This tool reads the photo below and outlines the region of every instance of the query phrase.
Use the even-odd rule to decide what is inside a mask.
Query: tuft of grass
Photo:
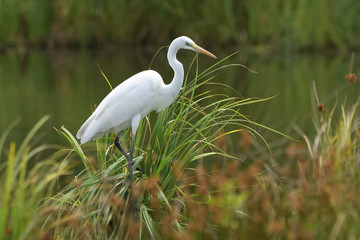
[[[251,217],[240,220],[241,233],[245,236],[251,236],[257,239],[277,238],[282,239],[354,239],[359,238],[360,232],[357,226],[360,224],[360,206],[357,200],[357,193],[360,186],[360,180],[358,172],[360,166],[359,135],[359,101],[347,108],[345,105],[341,106],[341,116],[337,121],[332,112],[322,112],[318,124],[317,133],[313,140],[303,134],[304,141],[291,143],[286,150],[287,154],[281,164],[271,167],[269,171],[261,172],[262,168],[255,163],[249,166],[249,171],[242,172],[242,189],[248,193],[248,200],[243,206],[243,211]]]
[[[219,235],[223,232],[233,231],[237,225],[228,225],[228,223],[242,215],[241,207],[247,197],[246,192],[238,195],[236,183],[231,179],[218,188],[209,189],[204,196],[202,187],[205,176],[203,169],[220,159],[238,162],[238,157],[229,155],[216,144],[218,140],[245,129],[251,133],[253,137],[258,137],[263,140],[254,127],[266,127],[252,121],[241,113],[241,108],[266,100],[228,96],[224,92],[233,91],[227,86],[213,81],[216,72],[228,67],[244,66],[224,63],[230,56],[199,73],[197,56],[191,63],[182,89],[177,99],[170,107],[158,114],[154,124],[147,117],[140,123],[135,144],[134,161],[134,171],[135,181],[133,193],[139,212],[138,218],[132,219],[129,210],[129,185],[126,159],[113,147],[113,136],[110,135],[96,141],[94,155],[85,152],[71,133],[63,127],[59,130],[67,139],[83,163],[85,169],[75,177],[74,181],[58,194],[46,201],[24,237],[32,237],[44,234],[54,238],[77,239],[91,239],[95,238],[108,239],[128,239],[139,238],[161,239],[164,234],[175,237],[193,233],[202,235],[203,231],[199,228],[193,229],[196,206],[209,205],[214,216],[221,209],[227,217],[206,223],[207,231],[215,227],[211,232]],[[128,146],[130,131],[126,131],[121,140]],[[203,85],[210,89],[205,92],[198,91]],[[204,166],[193,170],[201,162]],[[41,230],[36,226],[42,225]]]
[[[10,141],[8,150],[5,145],[6,139],[11,130],[16,125],[16,121],[10,124],[0,137],[0,191],[3,193],[0,197],[0,239],[19,239],[32,220],[40,201],[45,197],[49,197],[54,193],[60,176],[68,175],[73,166],[68,159],[58,164],[57,159],[64,159],[64,154],[60,151],[55,153],[42,161],[30,164],[34,166],[30,171],[28,167],[29,163],[38,154],[50,149],[53,150],[60,149],[60,146],[50,145],[43,145],[33,148],[29,145],[36,134],[50,116],[45,116],[32,128],[18,147],[14,141]]]
[[[242,190],[248,192],[248,198],[243,207],[244,212],[251,217],[240,220],[240,228],[243,236],[251,236],[255,239],[356,239],[360,237],[360,232],[358,227],[360,223],[360,205],[356,198],[360,184],[360,180],[358,172],[360,168],[360,143],[359,132],[360,124],[359,105],[360,99],[352,103],[348,102],[349,96],[345,99],[344,103],[337,105],[329,110],[320,102],[314,86],[315,99],[314,108],[314,126],[316,133],[313,138],[299,129],[298,130],[304,140],[288,144],[285,157],[278,165],[267,167],[264,163],[258,162],[251,164],[247,170],[240,172],[242,180]],[[355,82],[350,80],[348,87],[356,88]],[[268,171],[263,171],[264,167]]]

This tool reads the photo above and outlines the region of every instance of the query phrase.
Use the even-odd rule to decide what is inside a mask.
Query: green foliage
[[[248,31],[250,39],[260,43],[269,42],[295,49],[300,48],[325,48],[330,44],[335,46],[340,49],[344,49],[348,46],[353,46],[358,45],[353,41],[357,36],[358,26],[350,21],[355,21],[360,18],[355,12],[359,11],[360,6],[357,1],[348,1],[344,2],[332,1],[330,5],[328,1],[318,0],[316,1],[307,0],[303,1],[288,1],[284,2],[276,1],[263,1],[262,3],[251,1],[247,2],[247,9],[249,12],[249,24]]]
[[[282,239],[354,239],[359,238],[360,232],[357,227],[360,223],[360,206],[356,198],[360,182],[358,172],[360,164],[359,137],[359,99],[352,103],[351,89],[357,96],[358,88],[355,83],[356,77],[350,70],[350,74],[346,75],[347,83],[347,97],[342,104],[337,104],[330,110],[325,108],[319,99],[314,83],[314,124],[316,131],[315,136],[310,138],[308,134],[298,130],[304,140],[288,144],[285,156],[278,164],[271,167],[267,166],[267,171],[262,172],[264,165],[260,162],[252,164],[247,170],[242,172],[244,179],[242,189],[250,195],[243,209],[252,219],[250,220],[246,218],[241,221],[241,231],[244,236],[251,236],[257,239],[267,239],[271,238]],[[324,232],[323,229],[330,229]]]
[[[82,0],[74,1],[66,0],[62,1],[30,0],[1,0],[0,5],[0,46],[10,42],[20,42],[24,36],[33,43],[40,44],[74,45],[91,46],[109,44],[117,45],[162,44],[179,35],[200,36],[210,42],[218,44],[233,44],[284,47],[294,49],[322,48],[335,47],[342,50],[350,46],[359,47],[359,18],[360,4],[358,0],[338,1],[318,0],[288,1],[274,0],[249,1],[219,0],[203,1],[163,1],[153,0],[144,2],[138,0],[128,1],[120,0],[108,1]]]
[[[248,191],[249,197],[243,211],[251,216],[252,220],[245,219],[241,221],[242,233],[246,236],[252,236],[257,239],[277,238],[282,239],[345,239],[359,238],[360,232],[357,227],[360,223],[360,207],[356,195],[360,186],[358,171],[360,165],[359,136],[358,130],[359,126],[358,116],[359,102],[349,107],[341,106],[342,112],[340,119],[336,121],[332,112],[322,112],[318,124],[317,134],[312,142],[305,134],[303,142],[289,144],[285,160],[277,166],[273,166],[270,171],[264,172],[256,177],[248,178],[244,190]],[[259,165],[254,164],[244,175],[262,171]],[[324,232],[323,229],[330,229]]]
[[[54,10],[52,5],[53,1],[45,0],[30,0],[26,2],[26,16],[27,28],[29,36],[29,40],[36,43],[42,43],[46,41],[50,33],[50,29],[52,21],[53,11]]]
[[[7,0],[4,0],[0,1],[0,14],[1,18],[0,23],[0,43],[6,42],[9,41],[15,41],[17,37],[17,34],[20,16],[19,15],[19,8],[21,8],[22,4],[18,4],[21,2],[19,1]]]
[[[63,175],[68,175],[72,166],[68,160],[59,163],[55,160],[64,158],[64,153],[57,152],[48,158],[43,159],[41,162],[35,163],[30,171],[28,165],[31,159],[47,150],[54,150],[59,149],[59,146],[49,145],[43,145],[33,148],[30,147],[30,142],[36,135],[41,126],[46,122],[49,117],[45,116],[32,128],[18,148],[16,148],[16,143],[11,141],[6,155],[5,145],[6,139],[11,130],[15,125],[16,121],[8,127],[1,136],[0,141],[0,190],[2,193],[0,199],[0,239],[18,239],[25,231],[28,225],[32,220],[40,201],[45,197],[51,196],[54,192],[58,178]]]

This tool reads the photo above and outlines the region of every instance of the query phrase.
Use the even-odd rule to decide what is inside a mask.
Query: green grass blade
[[[0,207],[0,238],[5,239],[6,235],[6,230],[9,226],[8,225],[8,217],[10,213],[10,205],[11,193],[13,189],[14,185],[15,177],[14,173],[15,165],[16,146],[15,142],[11,142],[8,156],[6,169],[5,180],[5,187],[4,192],[2,196],[2,204]]]
[[[98,67],[102,75],[107,82],[111,90],[113,90],[113,88],[110,82],[102,70],[99,64]]]
[[[0,138],[0,164],[1,166],[1,161],[2,157],[3,149],[5,142],[6,139],[8,135],[11,130],[20,120],[19,119],[14,121],[3,131],[3,132]]]
[[[35,135],[37,131],[41,128],[50,117],[49,115],[46,115],[40,119],[29,132],[24,139],[21,144],[14,159],[16,166],[20,166],[19,162],[23,154],[25,149],[29,144],[31,140]],[[17,172],[21,171],[19,170],[21,169],[17,169]]]

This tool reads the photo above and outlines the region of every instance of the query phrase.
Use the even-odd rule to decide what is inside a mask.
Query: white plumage
[[[200,52],[209,56],[216,58],[213,54],[196,45],[190,38],[184,36],[174,39],[169,47],[167,55],[168,61],[174,72],[174,78],[169,85],[164,84],[162,77],[156,72],[152,70],[147,70],[139,73],[129,78],[116,87],[104,98],[90,117],[86,120],[77,133],[77,137],[81,143],[85,143],[89,141],[100,137],[110,132],[117,134],[131,125],[132,133],[131,145],[129,154],[126,153],[119,144],[118,137],[115,138],[114,144],[124,155],[128,161],[130,184],[130,192],[131,194],[133,184],[132,161],[136,132],[141,119],[152,111],[160,111],[167,107],[174,101],[178,94],[182,85],[184,76],[184,70],[182,65],[176,58],[177,51],[180,49],[186,49]],[[131,200],[131,205],[134,210],[136,208],[133,200]]]
[[[156,71],[148,70],[139,73],[131,77],[112,90],[101,102],[93,113],[81,127],[77,134],[77,138],[81,139],[81,143],[85,143],[93,139],[99,138],[109,132],[118,133],[122,130],[130,126],[132,119],[136,116],[140,115],[140,120],[152,111],[160,111],[169,106],[176,96],[169,96],[169,92],[166,91],[167,86],[163,82],[161,77]]]
[[[122,130],[132,125],[132,131],[135,135],[140,120],[152,111],[161,111],[172,103],[175,99],[179,92],[183,82],[184,72],[182,64],[176,58],[177,51],[182,48],[192,50],[203,53],[209,56],[216,58],[214,55],[196,45],[190,38],[184,36],[175,39],[169,46],[168,55],[168,60],[170,65],[174,71],[174,80],[168,85],[164,84],[162,77],[156,71],[150,70],[143,71],[134,75],[123,82],[111,91],[102,101],[90,117],[85,122],[81,127],[76,135],[82,144],[100,137],[110,132],[117,134]]]

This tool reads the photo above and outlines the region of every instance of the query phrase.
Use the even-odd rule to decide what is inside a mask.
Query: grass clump
[[[360,167],[359,130],[360,126],[359,115],[359,99],[353,103],[348,102],[351,96],[346,96],[344,103],[328,111],[323,104],[319,103],[315,87],[314,122],[316,133],[313,138],[299,130],[303,140],[297,142],[289,143],[286,152],[285,158],[276,165],[262,172],[259,163],[254,163],[249,169],[241,174],[245,177],[247,172],[262,173],[243,181],[243,190],[248,192],[248,200],[242,209],[251,217],[241,220],[241,231],[244,236],[251,236],[255,239],[266,239],[270,238],[283,239],[357,239],[360,235],[359,227],[360,221],[360,205],[357,200],[357,194],[360,184],[359,171]],[[355,87],[355,81],[349,81],[348,90]]]
[[[8,127],[2,134],[0,138],[0,191],[3,193],[0,197],[0,239],[19,239],[32,220],[40,201],[45,198],[53,195],[57,187],[59,177],[70,174],[72,166],[68,160],[65,160],[60,163],[57,161],[64,158],[64,154],[59,150],[60,146],[50,145],[42,145],[35,147],[31,147],[31,142],[36,135],[42,125],[46,122],[49,117],[45,116],[35,125],[23,140],[18,148],[14,141],[10,141],[8,150],[6,147],[6,139],[11,130],[16,124],[16,121]],[[36,156],[47,150],[55,150],[57,152],[39,162],[33,162]],[[28,167],[30,163],[32,167],[30,171]]]
[[[244,215],[240,209],[247,197],[246,193],[240,192],[236,182],[230,178],[221,185],[209,186],[218,180],[227,179],[226,173],[222,176],[217,170],[215,176],[207,175],[204,169],[211,165],[211,159],[228,159],[237,162],[237,157],[229,155],[217,145],[217,140],[245,129],[255,136],[262,137],[252,127],[261,125],[253,122],[239,112],[242,107],[265,100],[227,96],[223,90],[232,90],[227,86],[212,81],[214,73],[224,68],[236,65],[222,65],[226,59],[220,61],[201,73],[198,72],[197,58],[195,58],[186,77],[185,84],[176,102],[158,115],[154,124],[147,118],[140,123],[135,144],[134,172],[135,180],[133,195],[140,214],[137,218],[131,218],[129,210],[129,183],[127,169],[127,160],[113,147],[113,136],[108,136],[96,141],[94,152],[84,151],[70,132],[63,128],[59,130],[69,141],[84,164],[84,170],[77,175],[72,183],[57,195],[46,201],[33,224],[34,227],[41,224],[43,229],[30,228],[26,236],[37,236],[44,234],[53,238],[78,239],[124,239],[128,238],[155,239],[181,237],[221,235],[236,230],[238,223],[228,224]],[[128,146],[129,131],[121,138]],[[199,87],[207,86],[210,90],[200,93]],[[208,213],[215,216],[213,222],[206,218]],[[225,215],[219,219],[220,210]],[[191,80],[192,71],[196,77]]]
[[[250,196],[243,210],[252,217],[249,219],[245,219],[241,222],[243,235],[261,239],[268,238],[291,239],[355,239],[360,236],[360,232],[357,226],[360,224],[360,206],[356,198],[360,183],[358,172],[360,167],[359,158],[359,139],[358,102],[348,109],[343,106],[341,118],[335,122],[333,116],[329,113],[323,118],[315,138],[312,142],[304,134],[304,141],[296,143],[289,144],[284,163],[271,167],[271,171],[265,172],[252,179],[245,188]]]

